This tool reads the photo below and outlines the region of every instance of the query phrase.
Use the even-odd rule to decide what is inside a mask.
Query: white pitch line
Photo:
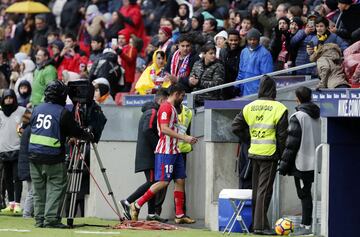
[[[106,235],[112,235],[117,234],[117,235],[121,233],[119,232],[104,232],[96,231],[98,232],[94,231],[76,231],[73,233],[82,234],[91,234]]]
[[[0,232],[31,232],[31,230],[27,230],[15,229],[0,229]]]

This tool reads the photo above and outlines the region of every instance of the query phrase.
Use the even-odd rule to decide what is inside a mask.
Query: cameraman
[[[57,80],[49,84],[45,90],[45,103],[42,103],[33,110],[30,122],[31,132],[29,148],[30,172],[33,183],[34,193],[34,211],[36,227],[61,228],[67,228],[61,222],[60,211],[62,201],[66,186],[66,168],[64,163],[65,159],[65,143],[66,137],[75,137],[80,139],[89,140],[93,140],[93,135],[80,128],[73,118],[70,112],[64,108],[67,96],[67,88],[62,82]]]

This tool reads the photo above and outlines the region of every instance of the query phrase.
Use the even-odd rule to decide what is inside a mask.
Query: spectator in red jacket
[[[136,0],[123,0],[123,6],[119,9],[120,13],[124,16],[125,28],[125,29],[129,30],[134,33],[135,36],[142,39],[144,43],[144,47],[142,48],[146,48],[147,44],[151,41],[149,37],[147,37],[145,29],[144,22],[142,18],[141,9]]]
[[[138,52],[138,51],[130,41],[130,37],[132,32],[128,29],[126,28],[118,32],[118,46],[112,44],[112,48],[116,51],[119,56],[120,64],[124,69],[125,71],[125,85],[124,92],[129,92],[131,89],[132,83],[134,82],[136,66],[136,60]]]
[[[62,80],[62,74],[63,70],[66,70],[77,73],[80,73],[80,65],[83,64],[88,61],[88,59],[83,51],[82,52],[77,44],[76,38],[73,34],[69,33],[65,35],[64,43],[65,45],[60,54],[58,61],[59,66],[57,68],[58,74],[58,78]]]

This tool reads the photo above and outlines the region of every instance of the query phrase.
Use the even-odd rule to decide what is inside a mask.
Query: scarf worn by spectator
[[[287,36],[283,35],[281,37],[282,44],[281,45],[281,50],[278,56],[277,60],[281,62],[286,62],[288,57],[288,51],[286,47],[286,37]]]
[[[330,34],[330,32],[328,30],[324,33],[326,34],[321,35],[317,34],[318,42],[318,44],[314,49],[316,52],[318,48],[318,45],[323,45],[327,39]]]
[[[171,75],[173,75],[179,78],[183,77],[187,77],[189,74],[189,62],[190,54],[187,55],[182,61],[180,67],[179,66],[180,56],[180,52],[178,49],[174,54],[171,63]]]

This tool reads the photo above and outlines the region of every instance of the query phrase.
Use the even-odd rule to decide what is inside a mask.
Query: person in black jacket
[[[353,43],[359,40],[360,40],[360,22],[354,19],[359,16],[360,12],[360,5],[358,4],[353,4],[353,0],[339,0],[338,3],[338,7],[341,13],[336,23],[336,27],[330,29],[331,32],[336,34],[345,40],[349,41],[349,42]]]
[[[282,156],[278,170],[281,175],[287,175],[294,176],[295,184],[298,196],[301,201],[302,207],[302,220],[299,231],[294,234],[301,235],[311,234],[312,212],[312,204],[311,187],[314,180],[315,148],[320,144],[321,121],[320,123],[320,108],[311,101],[311,89],[304,87],[299,87],[295,92],[298,104],[299,104],[296,108],[297,111],[291,116],[288,131],[288,135],[284,152]]]
[[[20,181],[26,181],[27,185],[27,195],[24,202],[23,213],[23,218],[32,218],[33,214],[33,192],[30,174],[28,146],[30,138],[31,133],[31,129],[29,125],[31,115],[31,111],[26,110],[22,118],[22,126],[18,128],[18,133],[21,134],[20,145],[20,149],[18,159],[18,177]]]
[[[159,139],[157,128],[157,112],[161,103],[167,101],[168,93],[165,89],[161,89],[156,93],[155,102],[147,102],[142,108],[143,113],[139,121],[138,132],[138,136],[135,161],[135,173],[144,172],[146,178],[146,182],[136,189],[137,190],[124,200],[121,200],[120,203],[124,210],[124,216],[131,221],[130,208],[130,203],[134,202],[144,194],[149,189],[151,185],[155,183],[154,174],[155,156],[154,152]],[[164,200],[155,203],[156,198],[152,198],[148,203],[148,213],[147,220],[154,220],[162,222],[166,222],[167,220],[162,218],[156,214],[156,206],[161,206]],[[165,197],[165,195],[158,193],[159,196]],[[165,188],[164,192],[166,192]]]
[[[228,31],[228,36],[227,45],[228,47],[221,49],[220,54],[220,59],[223,63],[225,68],[225,79],[224,83],[228,83],[233,82],[236,80],[238,73],[240,60],[240,56],[242,49],[240,46],[240,36],[238,31],[234,29]],[[234,87],[232,85],[231,87],[225,88],[222,91],[222,95],[225,100],[231,99],[235,97],[237,93],[234,91]]]
[[[31,133],[29,147],[30,172],[33,185],[35,226],[37,227],[60,228],[66,228],[67,226],[61,223],[60,209],[66,188],[65,144],[67,137],[75,137],[80,139],[89,141],[94,139],[94,135],[79,127],[74,119],[70,111],[64,108],[67,96],[67,88],[63,82],[57,80],[50,83],[45,90],[45,102],[34,108],[30,121]]]

